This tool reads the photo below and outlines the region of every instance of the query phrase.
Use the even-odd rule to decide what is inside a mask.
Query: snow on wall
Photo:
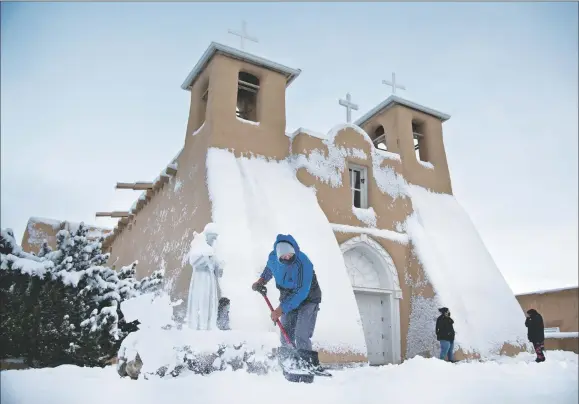
[[[382,238],[390,240],[397,242],[401,244],[407,244],[408,238],[406,234],[398,233],[392,230],[372,228],[352,226],[349,225],[337,224],[332,223],[331,225],[333,230],[336,232],[347,233],[367,234],[375,237]]]
[[[31,217],[28,222],[27,226],[28,238],[27,242],[31,245],[40,245],[50,237],[55,237],[57,232],[62,228],[66,229],[71,233],[75,233],[78,229],[81,223],[77,222],[60,221],[52,219],[33,217]],[[112,231],[111,229],[89,225],[86,225],[87,230],[87,237],[90,239],[97,239],[105,236]],[[47,232],[37,225],[42,225],[51,227],[53,231],[52,234],[47,234]]]
[[[571,290],[577,290],[579,287],[577,286],[569,286],[571,287],[566,287],[551,289],[543,290],[539,290],[517,294],[517,296],[521,296],[532,295],[536,294],[539,295],[545,294],[556,293]]]
[[[407,184],[403,177],[396,172],[394,168],[388,165],[382,166],[384,160],[400,161],[400,156],[390,152],[376,149],[367,133],[355,125],[346,124],[334,127],[326,136],[315,135],[321,139],[328,150],[327,157],[323,150],[316,149],[311,151],[309,155],[299,154],[293,155],[289,160],[295,169],[304,168],[312,175],[322,182],[326,183],[335,188],[342,186],[342,174],[346,167],[346,158],[351,157],[366,160],[371,159],[373,175],[378,187],[382,193],[390,195],[394,199],[407,196]],[[369,156],[361,149],[339,147],[334,144],[337,133],[348,128],[354,130],[371,146],[371,156]],[[310,136],[314,136],[309,130],[298,129]]]
[[[517,345],[526,343],[526,329],[524,325],[525,316],[513,293],[500,272],[467,214],[452,195],[436,194],[418,186],[410,185],[409,189],[415,211],[407,220],[408,234],[427,276],[435,291],[438,303],[449,308],[455,321],[456,345],[468,352],[476,352],[482,356],[496,354],[505,342]],[[431,318],[432,328],[436,318]]]
[[[553,339],[558,339],[575,338],[579,338],[579,332],[554,332],[550,333],[545,333],[545,338],[548,339],[552,338]]]
[[[387,158],[384,154],[374,151],[372,161],[374,178],[378,187],[382,193],[390,195],[393,199],[408,196],[408,185],[403,176],[397,173],[393,167],[387,165],[382,167],[382,162]]]
[[[265,265],[278,233],[292,234],[314,264],[323,295],[313,340],[315,346],[329,351],[366,353],[364,337],[361,327],[344,327],[344,324],[359,324],[359,313],[339,246],[327,219],[318,204],[314,191],[296,180],[294,168],[287,162],[268,161],[264,158],[237,158],[229,151],[210,148],[207,157],[207,172],[208,186],[212,207],[213,221],[219,228],[219,236],[214,245],[217,254],[223,266],[223,274],[220,283],[222,295],[231,299],[230,318],[231,328],[236,330],[277,331],[269,318],[269,311],[262,297],[251,289],[251,285],[259,276]],[[268,284],[268,295],[275,306],[280,295],[273,281]]]
[[[436,298],[430,298],[419,295],[412,295],[411,301],[409,325],[407,337],[406,358],[411,358],[417,355],[424,355],[428,354],[434,356],[438,345],[435,332],[435,326],[436,320],[439,314],[438,309],[439,306]]]
[[[352,206],[352,210],[356,217],[362,222],[371,227],[376,227],[377,217],[373,207],[368,208],[364,209]]]
[[[27,224],[28,240],[27,240],[30,245],[40,245],[52,235],[53,236],[60,230],[61,222],[56,220],[36,217],[31,217]],[[46,233],[43,229],[36,225],[41,224],[51,227],[54,231],[54,233],[50,235]]]

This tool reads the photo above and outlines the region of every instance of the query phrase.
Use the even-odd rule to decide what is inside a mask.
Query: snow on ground
[[[133,360],[138,352],[143,364],[142,373],[153,373],[163,367],[167,367],[169,372],[179,365],[183,365],[186,356],[210,355],[218,352],[220,346],[231,348],[241,346],[240,353],[253,352],[257,359],[263,358],[266,353],[270,352],[279,345],[279,337],[276,333],[270,332],[230,331],[213,330],[201,331],[184,328],[182,330],[176,329],[165,330],[161,329],[143,329],[131,333],[124,339],[119,352],[119,358],[128,361]],[[188,355],[184,351],[189,351]]]
[[[218,258],[224,267],[220,284],[222,295],[231,300],[230,314],[231,328],[235,330],[249,330],[276,331],[269,317],[269,310],[259,294],[251,290],[251,284],[258,278],[264,267],[278,233],[292,234],[313,263],[322,289],[322,301],[313,340],[314,345],[328,350],[366,353],[365,342],[356,303],[339,246],[325,215],[319,206],[314,190],[305,186],[296,178],[294,169],[289,162],[268,161],[263,158],[237,158],[229,151],[213,148],[208,151],[207,160],[208,189],[212,202],[213,221],[220,230],[215,246]],[[268,284],[268,297],[276,306],[279,296],[273,281]],[[360,324],[358,327],[344,326],[346,324]]]
[[[478,362],[451,364],[435,359],[414,358],[401,364],[381,367],[361,367],[333,371],[334,378],[316,378],[313,384],[295,384],[287,382],[279,372],[261,376],[241,371],[226,371],[213,373],[208,376],[189,375],[172,379],[131,380],[127,378],[120,379],[114,367],[101,368],[81,368],[68,365],[46,369],[1,371],[0,375],[2,387],[0,397],[2,404],[100,404],[111,401],[125,404],[192,403],[282,404],[313,403],[351,404],[356,402],[375,403],[446,404],[450,403],[473,404],[503,403],[548,404],[576,404],[579,398],[578,377],[578,357],[573,352],[547,351],[547,362],[536,364],[533,355],[525,353],[515,358],[502,357],[492,362]]]
[[[436,293],[439,307],[445,306],[449,308],[455,321],[456,343],[466,351],[475,351],[484,356],[496,353],[505,342],[526,344],[525,316],[513,293],[492,258],[468,215],[453,196],[433,193],[419,186],[410,185],[409,189],[415,213],[407,220],[408,235],[415,246],[419,258]]]

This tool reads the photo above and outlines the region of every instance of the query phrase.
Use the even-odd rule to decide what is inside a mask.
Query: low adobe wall
[[[579,354],[579,333],[572,333],[576,335],[562,338],[560,337],[550,337],[547,333],[545,340],[545,348],[547,351],[552,350],[557,350],[570,351]]]

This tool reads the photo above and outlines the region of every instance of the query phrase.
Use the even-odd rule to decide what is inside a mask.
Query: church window
[[[422,123],[414,120],[412,122],[412,132],[415,152],[417,160],[422,161],[427,161],[425,155],[426,151],[425,151],[423,146],[424,138],[424,131]]]
[[[386,136],[384,128],[382,125],[379,125],[377,129],[374,132],[373,140],[375,147],[381,150],[387,150],[386,140]]]
[[[367,200],[367,171],[366,167],[361,166],[353,164],[349,164],[349,174],[350,184],[352,199],[352,205],[357,208],[361,208],[364,209],[368,207]]]
[[[258,94],[260,86],[259,78],[249,73],[240,70],[238,77],[238,88],[237,97],[236,114],[239,118],[255,122],[258,122],[257,110]]]

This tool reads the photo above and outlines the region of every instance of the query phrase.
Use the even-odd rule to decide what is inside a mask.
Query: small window
[[[349,164],[349,175],[352,199],[352,205],[357,208],[361,208],[363,209],[367,208],[367,169],[364,167],[352,164]]]
[[[259,87],[259,79],[255,76],[246,72],[240,71],[238,77],[238,87],[236,111],[236,116],[241,119],[258,122],[257,111],[257,106]]]
[[[377,129],[374,132],[373,141],[376,148],[386,151],[387,149],[386,140],[386,136],[384,128],[382,125],[379,125]]]
[[[423,148],[422,149],[424,137],[423,125],[419,122],[412,120],[412,132],[413,136],[414,148],[417,160],[422,161],[426,161],[425,154]]]

